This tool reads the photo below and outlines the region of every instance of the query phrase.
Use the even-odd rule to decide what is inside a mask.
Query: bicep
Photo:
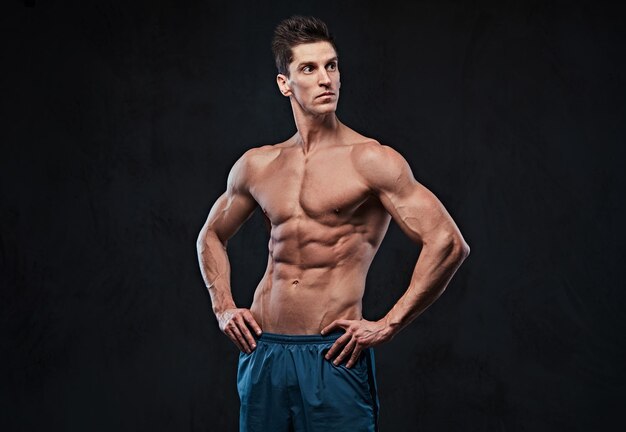
[[[417,243],[423,243],[435,238],[446,235],[452,230],[456,229],[450,216],[440,200],[429,190],[411,177],[401,186],[380,190],[378,195],[381,202],[393,219],[407,236]]]
[[[416,180],[408,163],[397,151],[388,146],[380,145],[371,147],[369,152],[362,157],[360,161],[363,172],[367,172],[367,179],[368,183],[385,208],[406,235],[414,241],[420,243],[428,242],[439,237],[449,236],[453,231],[458,231],[456,225],[439,199],[428,189]]]
[[[226,245],[227,240],[234,236],[239,229],[249,218],[257,206],[257,203],[251,194],[248,187],[253,177],[253,172],[250,167],[250,162],[249,158],[250,152],[248,151],[234,164],[228,176],[226,191],[218,198],[212,207],[200,235],[202,237],[210,233],[214,233],[221,242]]]
[[[203,228],[203,233],[210,231],[214,233],[223,244],[226,244],[227,240],[234,236],[239,229],[251,216],[257,205],[256,201],[249,195],[241,193],[226,191],[217,199],[210,211],[207,219]]]

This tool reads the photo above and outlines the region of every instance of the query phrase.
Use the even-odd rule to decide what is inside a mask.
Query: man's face
[[[339,96],[340,78],[337,55],[333,47],[329,42],[322,41],[313,43],[301,44],[292,48],[293,60],[289,65],[290,77],[280,74],[276,78],[282,93],[288,96],[292,96],[304,111],[316,115],[335,112]],[[323,93],[333,93],[327,96]]]

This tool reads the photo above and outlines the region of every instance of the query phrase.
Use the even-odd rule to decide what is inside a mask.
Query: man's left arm
[[[432,304],[442,293],[461,264],[468,255],[470,250],[454,221],[436,196],[425,187],[416,181],[406,160],[396,151],[390,147],[377,144],[365,144],[354,156],[354,166],[404,233],[416,243],[421,244],[422,248],[413,273],[409,287],[404,294],[384,317],[378,321],[356,320],[335,320],[322,330],[324,334],[338,327],[344,328],[347,332],[338,339],[328,352],[326,358],[331,359],[340,353],[334,361],[338,365],[349,357],[346,367],[351,367],[357,361],[362,350],[390,340]]]

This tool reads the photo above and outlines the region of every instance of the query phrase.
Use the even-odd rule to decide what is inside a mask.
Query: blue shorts
[[[237,386],[241,404],[240,411],[240,432],[377,432],[379,405],[375,375],[374,351],[372,347],[363,350],[357,362],[350,369],[345,366],[347,359],[337,366],[323,357],[333,344],[345,331],[341,330],[327,335],[288,335],[263,332],[257,339],[257,347],[249,354],[240,351],[237,378]]]

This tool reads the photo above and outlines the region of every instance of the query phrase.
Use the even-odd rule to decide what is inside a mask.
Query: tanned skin
[[[208,288],[219,327],[241,351],[249,353],[257,347],[252,333],[323,334],[340,329],[347,331],[331,347],[325,358],[350,368],[354,365],[363,349],[389,341],[439,297],[470,251],[456,225],[440,201],[426,188],[416,181],[406,160],[394,149],[361,135],[340,122],[335,113],[339,96],[340,78],[337,55],[331,44],[326,41],[295,45],[288,75],[277,74],[277,84],[283,95],[289,97],[298,131],[286,142],[249,149],[233,166],[228,177],[226,190],[214,204],[198,238],[197,247],[202,274]],[[367,272],[392,218],[407,236],[422,248],[407,290],[387,314],[376,322],[362,318],[362,304]],[[257,207],[261,208],[270,230],[269,253],[266,272],[258,285],[250,308],[238,308],[232,298],[227,243]]]

